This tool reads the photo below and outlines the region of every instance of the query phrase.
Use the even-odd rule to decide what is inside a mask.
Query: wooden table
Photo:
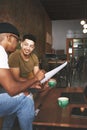
[[[58,65],[65,63],[67,61],[65,60],[49,60],[48,63],[51,64],[60,64]]]
[[[63,109],[58,106],[57,102],[57,98],[60,97],[61,93],[64,92],[83,92],[83,88],[79,87],[75,88],[71,87],[66,87],[68,88],[55,88],[51,89],[49,88],[46,90],[41,94],[37,97],[35,103],[37,104],[36,107],[38,107],[38,105],[41,105],[40,110],[33,123],[34,127],[39,129],[40,127],[40,130],[42,130],[43,127],[47,129],[49,127],[54,130],[56,128],[58,130],[59,128],[59,130],[63,128],[67,129],[67,128],[71,129],[75,128],[74,129],[80,128],[78,129],[84,129],[82,128],[86,129],[87,127],[87,116],[86,118],[82,117],[76,117],[71,115],[71,111],[73,107],[78,106],[83,107],[87,107],[87,104],[72,104],[68,103],[70,104],[65,108]]]

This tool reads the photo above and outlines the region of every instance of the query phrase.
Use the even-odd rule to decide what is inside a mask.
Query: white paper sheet
[[[39,82],[43,83],[47,81],[51,78],[62,69],[67,65],[67,62],[66,62],[61,65],[50,71],[45,74],[45,78]]]

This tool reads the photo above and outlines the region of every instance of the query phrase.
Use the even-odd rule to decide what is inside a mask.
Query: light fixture
[[[87,29],[85,27],[83,30],[83,33],[87,33]]]
[[[85,28],[87,28],[87,23],[82,26]]]
[[[83,25],[87,22],[85,20],[81,20],[80,24]]]
[[[82,7],[83,16],[81,16],[85,18],[79,22],[81,23],[79,24],[83,25],[83,33],[87,33],[87,24],[86,13],[87,9],[85,1],[84,0],[83,9]]]

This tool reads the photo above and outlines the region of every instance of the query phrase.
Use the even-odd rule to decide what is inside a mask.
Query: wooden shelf
[[[81,56],[86,56],[87,54],[87,38],[69,38],[67,39],[66,40],[66,49],[67,57],[67,61],[71,61],[69,60],[73,57],[77,59]]]

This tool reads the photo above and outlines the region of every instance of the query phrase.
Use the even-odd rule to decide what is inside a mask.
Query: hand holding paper
[[[67,65],[67,62],[65,62],[65,63],[61,65],[50,71],[45,74],[45,77],[42,81],[41,79],[41,83],[43,83],[47,81],[52,77],[58,72],[62,69]]]

